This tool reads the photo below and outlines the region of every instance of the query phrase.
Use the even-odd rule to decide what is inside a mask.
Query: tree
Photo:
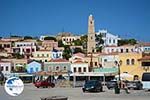
[[[50,36],[46,37],[45,36],[44,40],[52,40],[57,41],[55,37],[48,37]]]
[[[72,53],[70,47],[67,45],[65,45],[64,48],[63,55],[62,55],[64,59],[69,60],[69,58],[70,58]]]
[[[96,49],[98,52],[102,52],[103,44],[104,44],[104,40],[102,39],[103,35],[102,34],[98,34],[98,36],[96,33],[96,39],[97,45]]]
[[[131,45],[135,45],[137,42],[137,40],[133,39],[123,39],[118,41],[118,46],[129,44]]]
[[[73,42],[75,46],[80,46],[84,43],[79,39],[75,40]]]
[[[14,53],[11,55],[15,58],[20,59],[24,58],[24,55],[22,55],[18,53]]]
[[[30,36],[24,36],[25,41],[27,39],[34,39]]]
[[[64,47],[64,43],[63,45],[62,40],[58,40],[58,47]]]
[[[75,48],[73,53],[83,53],[83,50],[80,48]]]
[[[9,36],[12,38],[21,38],[21,36],[13,35]]]

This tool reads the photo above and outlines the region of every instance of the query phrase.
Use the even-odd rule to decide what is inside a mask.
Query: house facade
[[[115,67],[115,63],[114,62],[119,60],[119,58],[118,53],[114,53],[106,54],[102,53],[101,55],[100,53],[99,60],[100,63],[102,68],[110,68]]]
[[[8,61],[0,61],[0,69],[4,75],[5,77],[9,77],[10,74],[13,69],[12,68],[12,63]]]
[[[48,50],[53,50],[53,49],[58,47],[58,42],[56,42],[53,40],[44,40],[42,43],[42,45],[43,49]]]
[[[28,74],[29,73],[30,74],[38,72],[42,70],[42,64],[40,62],[36,61],[32,60],[34,61],[31,61],[28,63],[26,69]]]
[[[85,73],[89,72],[88,62],[87,64],[87,62],[83,62],[83,61],[79,59],[77,60],[72,63],[71,64],[71,72],[76,73]]]
[[[116,35],[114,35],[110,33],[106,30],[98,30],[100,31],[95,34],[101,34],[102,36],[103,41],[104,39],[104,46],[110,46],[115,45],[113,46],[118,46],[118,40],[120,40],[120,38]]]
[[[12,63],[12,72],[26,72],[26,68],[27,62],[29,60],[25,59],[0,59],[3,61],[7,61]]]
[[[45,62],[49,61],[53,58],[51,58],[52,52],[48,50],[40,50],[38,51],[37,51],[33,53],[32,52],[32,57],[30,57],[31,60],[35,60],[43,62]]]
[[[138,60],[140,63],[141,68],[142,66],[143,72],[150,72],[150,56],[148,55],[143,55],[141,59],[138,59]]]
[[[15,42],[15,46],[13,48],[12,46],[13,53],[18,53],[22,55],[25,55],[28,59],[31,55],[31,54],[37,50],[36,42],[30,41],[21,41],[19,42]]]
[[[62,53],[63,55],[63,51],[62,50],[58,50],[54,49],[50,52],[52,52],[51,57],[52,59],[63,58]]]
[[[123,61],[122,62],[121,67],[120,65],[120,69],[121,73],[127,73],[133,75],[138,75],[140,79],[141,77],[143,72],[143,68],[141,67],[141,63],[139,61],[140,58],[142,58],[142,53],[138,53],[134,52],[136,53],[119,53],[119,60]]]
[[[0,51],[8,51],[6,52],[11,53],[11,49],[12,45],[11,41],[8,41],[0,40]]]
[[[74,40],[78,40],[79,39],[80,41],[80,36],[66,36],[62,37],[62,43],[65,45],[71,45]]]
[[[136,50],[136,46],[132,45],[124,45],[122,46],[107,46],[103,48],[102,52],[105,53],[125,53],[134,52],[138,52]]]
[[[48,62],[44,62],[44,71],[52,72],[54,74],[60,74],[58,75],[63,74],[65,74],[63,73],[67,74],[69,70],[70,71],[71,71],[71,67],[70,69],[71,63],[69,61],[64,59],[59,58],[57,59],[53,59]]]

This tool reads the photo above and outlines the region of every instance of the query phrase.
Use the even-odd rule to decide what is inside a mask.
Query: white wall
[[[84,67],[86,67],[86,72],[89,72],[88,63],[72,63],[71,66],[71,70],[74,74],[74,68],[76,68],[76,72],[78,72],[78,68],[81,67],[81,72],[84,72]]]
[[[5,75],[3,76],[8,76],[6,75],[11,73],[11,63],[9,62],[0,62],[0,67],[4,66],[3,67],[3,71],[1,72]],[[6,67],[8,67],[8,71],[6,71]]]

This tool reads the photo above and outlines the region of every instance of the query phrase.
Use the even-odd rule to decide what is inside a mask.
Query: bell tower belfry
[[[96,44],[95,39],[95,32],[94,19],[92,15],[90,15],[88,19],[88,38],[87,49],[87,53],[90,53],[95,51]]]

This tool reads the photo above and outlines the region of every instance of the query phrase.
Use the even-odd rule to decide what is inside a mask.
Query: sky
[[[71,32],[78,35],[83,34],[87,34],[88,22],[88,17],[91,13],[93,15],[95,22],[95,30],[97,31],[101,29],[107,29],[110,33],[121,36],[123,38],[134,38],[139,40],[142,41],[150,42],[150,0],[0,0],[0,37],[4,37],[12,35],[27,36],[53,35],[55,35],[59,32]]]

